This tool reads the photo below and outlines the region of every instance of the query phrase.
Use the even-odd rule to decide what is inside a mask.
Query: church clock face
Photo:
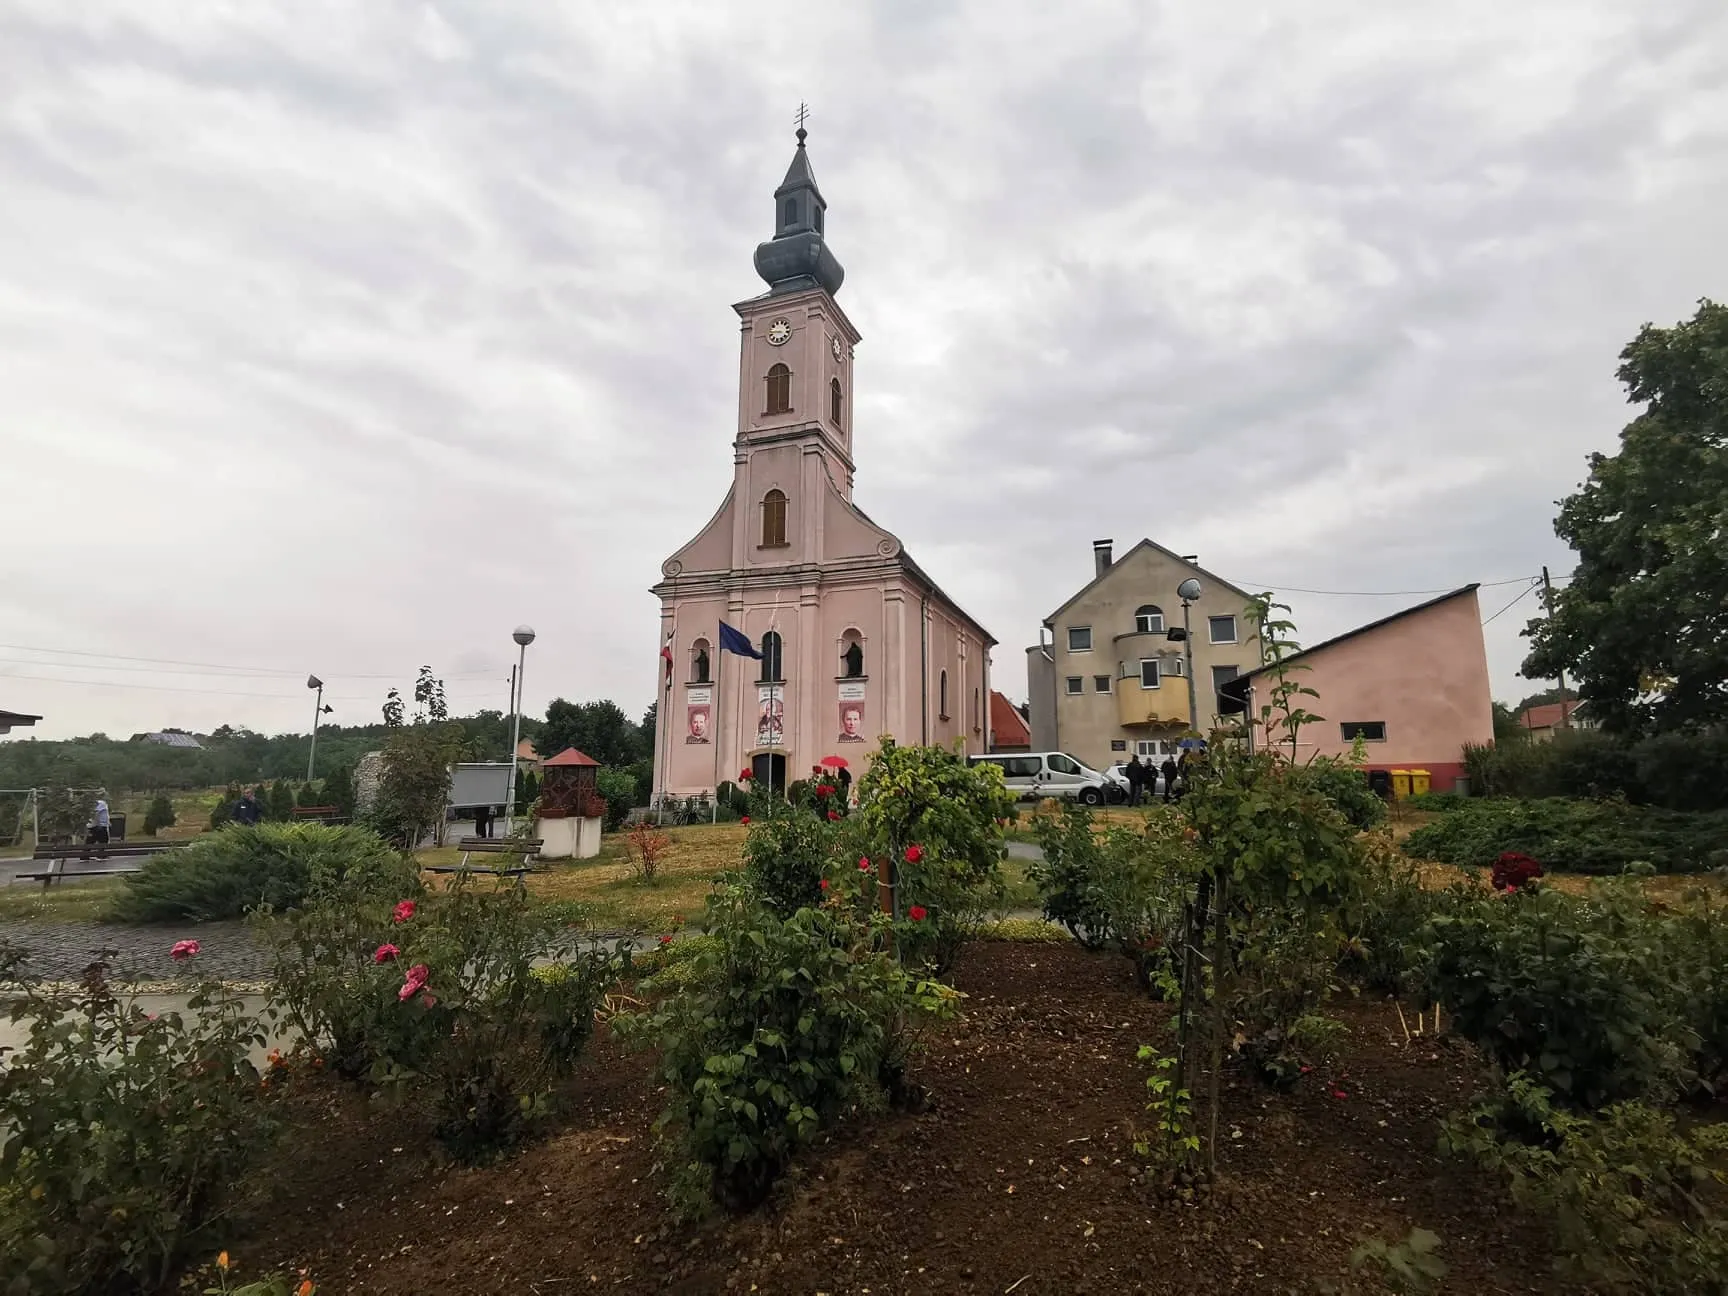
[[[831,339],[831,350],[834,358],[837,362],[843,360],[843,353],[844,349],[839,338],[836,336]]]
[[[792,335],[792,327],[789,321],[784,318],[773,320],[768,327],[766,334],[767,339],[771,345],[780,346],[789,341]]]

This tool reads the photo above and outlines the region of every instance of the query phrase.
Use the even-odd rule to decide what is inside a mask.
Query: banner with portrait
[[[860,743],[866,741],[866,684],[855,681],[845,681],[838,685],[837,717],[838,721],[837,741],[841,743]]]
[[[706,687],[688,689],[686,693],[686,744],[699,745],[710,744],[712,737],[712,690]]]
[[[757,746],[783,746],[785,741],[784,728],[784,701],[781,685],[758,685]]]

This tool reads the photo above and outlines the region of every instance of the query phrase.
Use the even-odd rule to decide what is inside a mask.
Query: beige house
[[[1147,538],[1113,562],[1113,541],[1094,541],[1094,578],[1043,621],[1039,644],[1027,649],[1032,751],[1062,750],[1099,770],[1135,754],[1160,760],[1175,753],[1183,735],[1207,734],[1219,724],[1218,686],[1262,664],[1258,638],[1246,615],[1250,595]],[[1199,582],[1200,594],[1189,601],[1195,714],[1191,714],[1184,642],[1168,636],[1184,626],[1184,605],[1177,588],[1190,578]]]

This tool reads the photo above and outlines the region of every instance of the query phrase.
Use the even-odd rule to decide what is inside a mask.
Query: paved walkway
[[[87,965],[108,953],[111,980],[132,983],[191,983],[199,973],[229,982],[254,984],[265,981],[270,958],[253,933],[238,921],[179,926],[147,927],[77,922],[0,922],[0,941],[24,949],[28,956],[23,970],[27,976],[53,981],[78,981]],[[182,939],[196,939],[202,948],[195,971],[170,959],[171,947]]]

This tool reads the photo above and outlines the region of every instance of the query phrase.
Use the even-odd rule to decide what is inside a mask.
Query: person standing
[[[1129,806],[1141,805],[1146,769],[1136,752],[1125,767],[1124,774],[1129,786]]]
[[[837,769],[837,778],[840,791],[841,809],[842,814],[847,813],[850,805],[850,789],[852,781],[852,777],[847,767],[842,766]]]
[[[1172,803],[1176,798],[1175,791],[1179,770],[1176,760],[1167,755],[1159,771],[1164,781],[1163,796],[1164,803]]]
[[[246,789],[236,806],[233,815],[235,821],[245,826],[254,827],[259,823],[262,817],[262,809],[258,801],[255,789]]]
[[[491,810],[489,806],[481,806],[475,808],[475,835],[480,838],[489,838],[491,834]]]
[[[100,794],[95,802],[92,817],[87,829],[86,846],[96,845],[98,858],[105,858],[110,838],[110,813],[108,803]]]

